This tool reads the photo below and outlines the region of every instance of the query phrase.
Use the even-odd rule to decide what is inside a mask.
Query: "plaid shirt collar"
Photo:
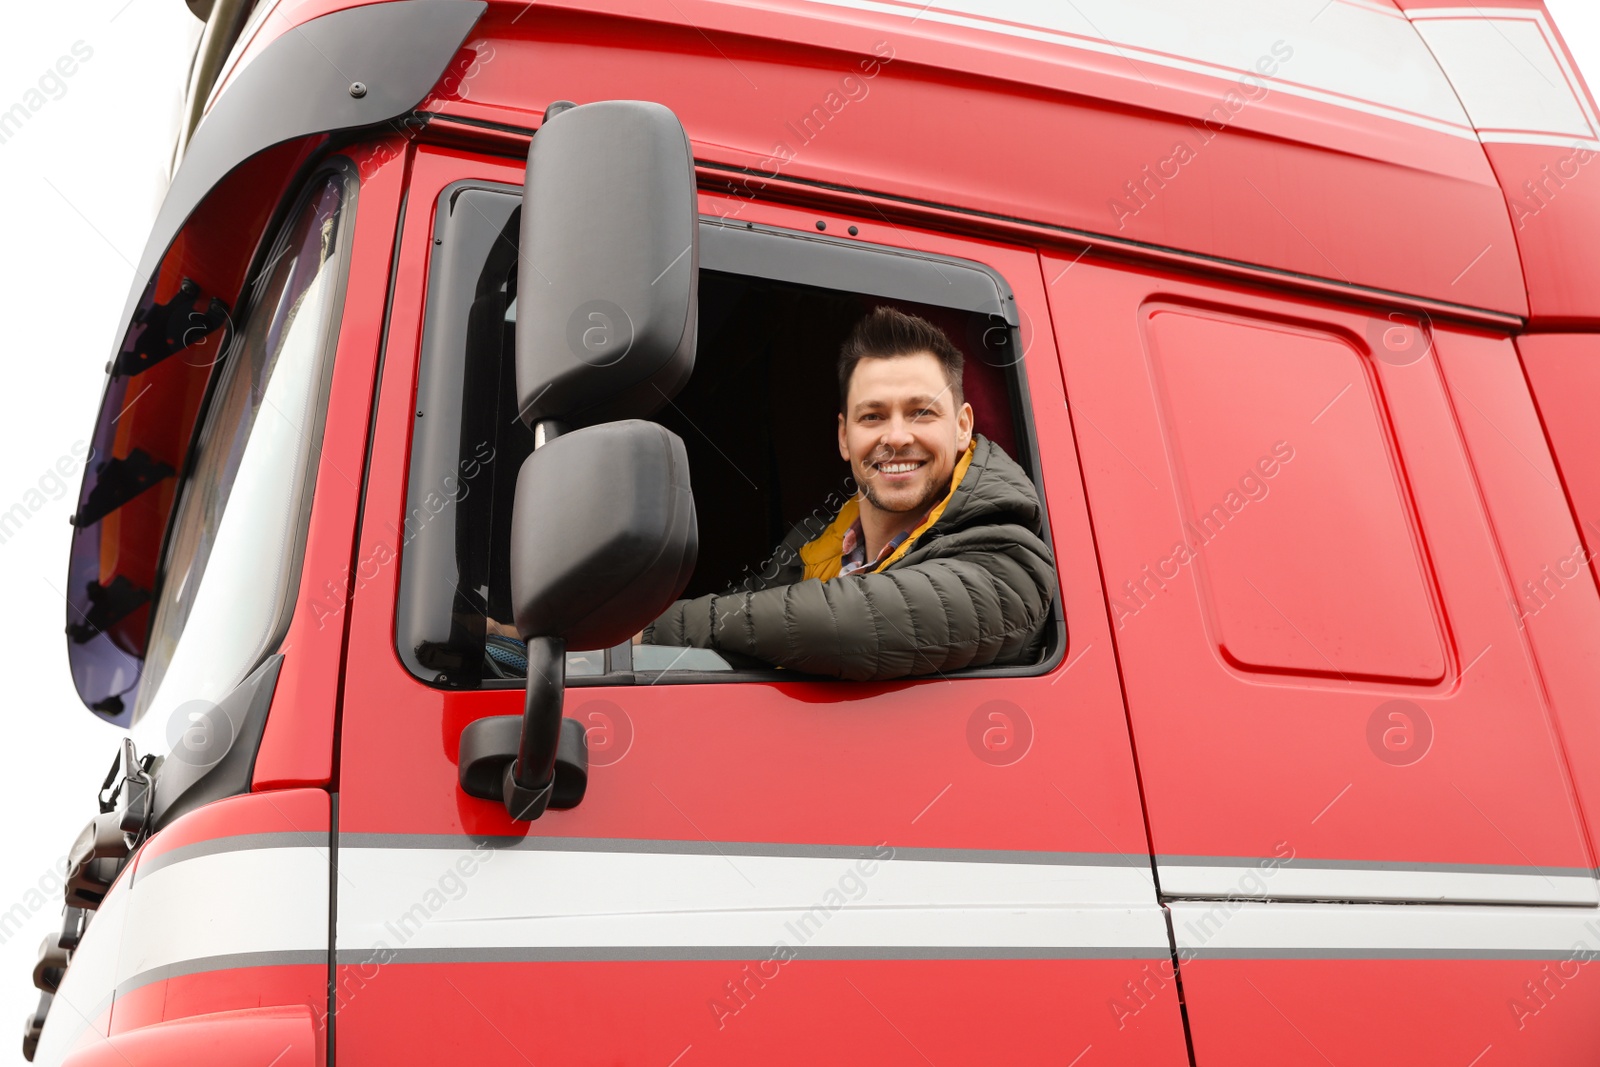
[[[931,508],[929,513],[923,515],[917,522],[890,539],[870,563],[866,558],[866,548],[864,535],[859,515],[845,533],[841,543],[841,560],[840,577],[874,570],[910,536],[910,532],[923,524],[931,512]]]

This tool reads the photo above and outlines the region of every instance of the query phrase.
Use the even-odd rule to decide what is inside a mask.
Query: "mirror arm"
[[[561,737],[564,696],[565,640],[553,637],[532,637],[527,642],[527,688],[517,759],[506,767],[503,780],[503,800],[512,819],[527,821],[538,818],[549,805],[554,791],[556,758]]]
[[[502,783],[503,799],[509,815],[515,820],[530,821],[539,817],[549,807],[555,784],[555,764],[560,740],[565,684],[565,640],[553,637],[532,637],[527,640],[527,679],[524,711],[516,761],[506,766]],[[566,428],[559,421],[547,419],[538,421],[533,427],[535,451],[564,433]]]
[[[544,419],[534,424],[533,429],[535,450],[542,447],[551,441],[568,432],[568,427],[559,421],[552,419]]]

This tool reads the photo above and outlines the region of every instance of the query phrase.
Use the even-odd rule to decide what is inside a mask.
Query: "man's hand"
[[[500,622],[487,616],[485,622],[486,634],[519,640],[521,640],[521,636],[514,625]]]

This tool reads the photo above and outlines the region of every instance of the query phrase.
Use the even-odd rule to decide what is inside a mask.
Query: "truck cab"
[[[1600,191],[1583,180],[1600,142],[1595,106],[1540,3],[1467,10],[1420,0],[1075,4],[684,0],[643,8],[610,0],[265,0],[211,10],[194,125],[129,294],[74,521],[66,626],[74,681],[88,711],[128,734],[71,860],[62,931],[42,948],[23,1048],[36,1064],[721,1063],[1240,1063],[1589,1064],[1600,1041],[1600,982],[1581,977],[1600,948],[1600,598],[1591,557],[1600,521],[1600,450],[1588,409],[1600,383]],[[934,321],[962,350],[977,430],[1020,464],[1042,502],[1058,583],[1040,651],[1023,661],[858,682],[635,637],[672,599],[749,590],[793,526],[824,527],[857,489],[836,453],[836,354],[854,323],[883,305]]]

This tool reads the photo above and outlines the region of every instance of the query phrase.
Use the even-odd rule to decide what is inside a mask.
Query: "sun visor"
[[[152,228],[120,321],[126,327],[170,244],[197,205],[223,177],[247,159],[272,145],[313,134],[390,122],[416,107],[432,88],[487,6],[485,0],[399,0],[338,11],[310,20],[281,35],[237,75],[196,130]]]

